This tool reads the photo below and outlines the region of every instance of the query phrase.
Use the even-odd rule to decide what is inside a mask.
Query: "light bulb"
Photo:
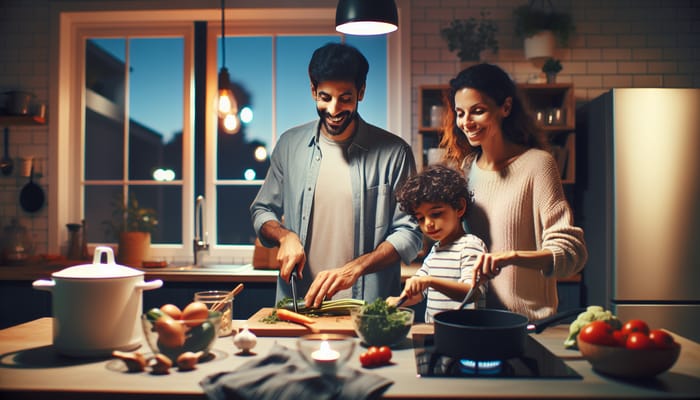
[[[229,113],[224,116],[223,120],[223,124],[224,130],[228,133],[233,134],[237,133],[240,129],[240,122],[236,113]]]

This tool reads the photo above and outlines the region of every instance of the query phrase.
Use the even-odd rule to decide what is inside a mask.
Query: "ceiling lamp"
[[[221,121],[225,131],[229,133],[237,133],[240,128],[240,122],[238,118],[238,105],[232,90],[231,85],[230,76],[226,67],[225,54],[225,33],[224,4],[225,0],[221,0],[221,36],[222,58],[222,66],[219,72],[218,79],[218,87],[217,110],[218,116]]]
[[[386,34],[398,30],[398,14],[395,2],[394,0],[339,0],[336,11],[336,30],[341,33],[353,35],[373,35]]]

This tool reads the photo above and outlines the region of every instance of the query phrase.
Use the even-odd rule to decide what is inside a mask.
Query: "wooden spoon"
[[[239,283],[232,291],[227,294],[225,298],[216,303],[212,306],[211,310],[215,311],[219,311],[223,308],[226,303],[230,301],[243,290],[244,286],[243,283]]]

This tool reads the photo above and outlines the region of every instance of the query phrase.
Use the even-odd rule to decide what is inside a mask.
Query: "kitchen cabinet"
[[[562,183],[566,185],[575,184],[576,153],[575,122],[575,108],[574,85],[565,83],[554,84],[518,84],[517,86],[537,122],[548,138],[551,145],[551,151],[558,163],[562,176]],[[430,154],[438,145],[442,131],[441,126],[441,119],[433,117],[438,109],[449,107],[446,99],[449,89],[448,85],[426,85],[419,87],[418,102],[418,142],[423,156],[417,162],[419,170],[429,162]]]

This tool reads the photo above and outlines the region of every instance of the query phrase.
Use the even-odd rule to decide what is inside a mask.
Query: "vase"
[[[541,31],[534,35],[524,39],[524,51],[526,59],[535,59],[552,57],[555,46],[555,38],[553,32],[548,30]]]
[[[117,257],[117,261],[121,264],[134,267],[142,267],[143,261],[149,259],[151,240],[151,234],[147,232],[121,232],[119,239],[119,243]]]
[[[548,84],[552,84],[556,83],[556,73],[550,72],[551,73],[546,73],[546,83]]]

